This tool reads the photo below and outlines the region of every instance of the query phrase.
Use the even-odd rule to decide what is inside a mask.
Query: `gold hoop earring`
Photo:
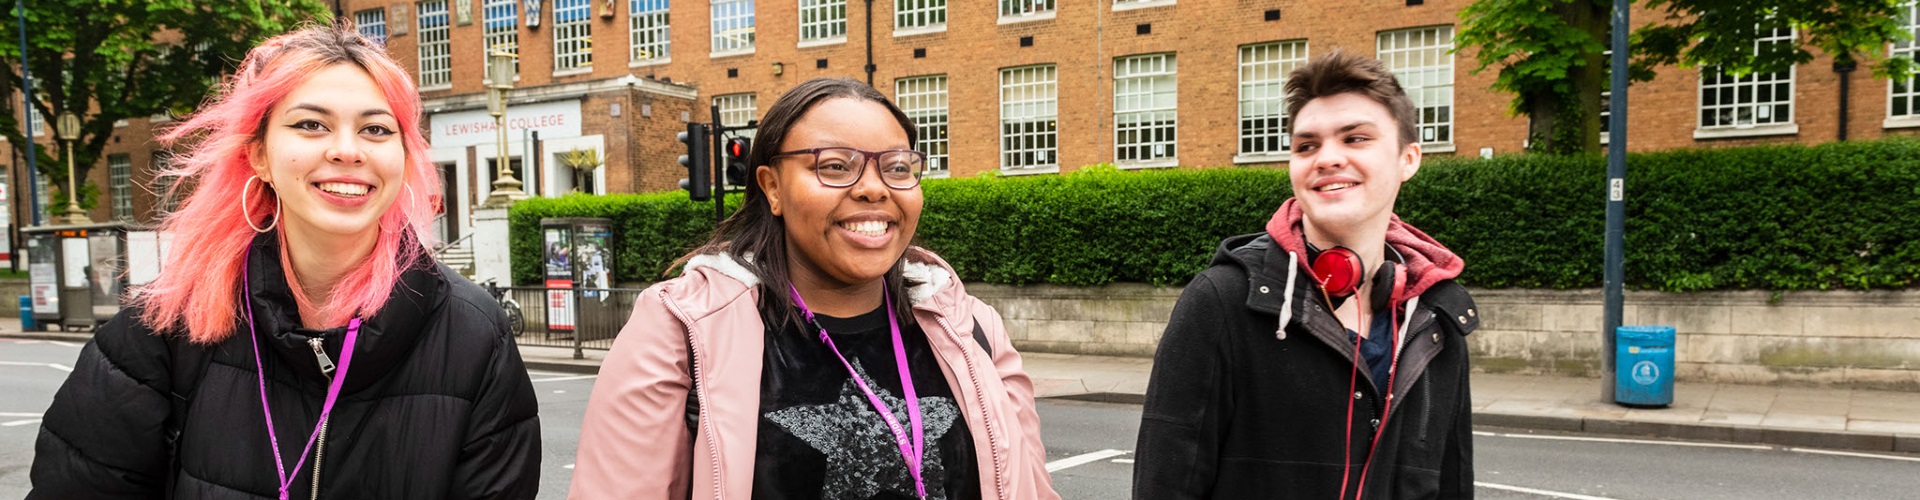
[[[244,220],[249,227],[258,233],[265,233],[271,230],[276,226],[281,213],[280,199],[276,196],[274,197],[275,205],[272,221],[264,228],[256,226],[251,217],[249,207],[249,191],[254,181],[258,181],[269,190],[272,186],[256,176],[250,176],[248,180],[243,183],[243,192],[239,202],[243,213]]]

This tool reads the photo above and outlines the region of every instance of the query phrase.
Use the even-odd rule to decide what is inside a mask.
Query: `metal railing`
[[[517,343],[522,346],[533,346],[573,348],[575,359],[583,359],[584,349],[610,350],[616,336],[630,315],[642,289],[586,289],[531,287],[500,287],[496,292],[514,330]]]

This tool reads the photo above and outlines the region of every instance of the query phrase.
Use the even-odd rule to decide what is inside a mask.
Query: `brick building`
[[[1370,0],[1329,4],[1285,0],[506,0],[335,0],[335,7],[415,73],[426,105],[432,156],[447,177],[450,214],[443,238],[458,238],[473,206],[487,196],[498,142],[485,109],[485,50],[498,45],[517,51],[519,77],[510,96],[508,156],[534,195],[674,190],[684,171],[673,159],[682,152],[674,137],[687,120],[706,121],[712,104],[730,125],[754,118],[789,86],[818,75],[869,80],[917,119],[933,176],[1050,174],[1102,162],[1134,168],[1282,165],[1287,158],[1280,87],[1285,71],[1336,48],[1376,55],[1396,70],[1419,106],[1421,140],[1428,154],[1502,154],[1522,151],[1526,119],[1508,115],[1509,95],[1493,92],[1494,70],[1475,74],[1471,53],[1451,54],[1459,10],[1470,0]],[[1865,71],[1837,73],[1830,57],[1821,56],[1786,73],[1731,78],[1694,69],[1663,67],[1658,79],[1632,87],[1631,151],[1773,143],[1820,143],[1839,139],[1843,120],[1849,138],[1868,139],[1920,129],[1920,90],[1873,78]],[[160,201],[143,191],[156,155],[143,120],[133,120],[109,146],[111,168],[96,169],[93,180],[111,194],[93,216],[146,217]],[[565,152],[596,151],[606,167],[582,172],[564,164]],[[1790,40],[1798,34],[1782,29],[1757,44]],[[1910,3],[1902,23],[1913,29],[1920,15]],[[1641,10],[1637,22],[1659,19]],[[1851,78],[1842,104],[1841,79]]]

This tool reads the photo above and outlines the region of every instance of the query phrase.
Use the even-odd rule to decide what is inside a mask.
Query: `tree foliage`
[[[1912,59],[1885,56],[1888,45],[1911,38],[1897,20],[1908,14],[1907,0],[1640,0],[1642,9],[1657,12],[1655,20],[1641,19],[1631,38],[1631,81],[1650,81],[1660,66],[1715,69],[1737,75],[1780,71],[1812,61],[1816,49],[1849,67],[1861,60],[1872,61],[1873,75],[1883,78],[1908,78],[1915,69]],[[1463,23],[1455,44],[1461,49],[1475,48],[1476,73],[1491,67],[1499,67],[1495,89],[1515,94],[1511,111],[1533,118],[1530,134],[1534,151],[1570,153],[1598,150],[1600,94],[1608,85],[1608,61],[1602,56],[1609,44],[1611,4],[1610,0],[1478,0],[1460,12]],[[1781,27],[1795,29],[1795,44],[1755,44],[1763,31]]]
[[[25,60],[34,80],[30,105],[51,123],[69,109],[82,116],[81,134],[74,144],[36,150],[38,170],[63,191],[54,205],[65,204],[66,157],[73,156],[76,174],[83,180],[111,138],[115,121],[164,114],[183,115],[192,111],[256,43],[307,21],[328,22],[332,14],[321,0],[250,0],[228,1],[165,0],[35,0],[24,3],[24,13],[7,1],[6,41],[0,44],[0,57],[9,61],[0,94],[0,132],[24,156],[28,138],[20,120],[21,50],[19,43],[20,16],[24,15],[27,41]],[[46,124],[47,135],[55,135],[54,123]],[[91,198],[82,196],[83,205],[91,205]]]

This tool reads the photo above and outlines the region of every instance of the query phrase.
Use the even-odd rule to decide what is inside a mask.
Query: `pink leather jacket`
[[[701,255],[689,261],[685,275],[646,288],[603,364],[585,415],[569,498],[583,499],[750,499],[758,427],[764,326],[757,309],[757,280],[748,270],[724,255]],[[983,498],[1001,500],[1059,499],[1050,483],[1030,381],[996,311],[965,291],[947,263],[922,248],[908,249],[907,276],[923,284],[909,289],[914,316],[925,332],[973,436]],[[700,405],[697,437],[686,426],[687,391],[696,391]],[[974,321],[979,321],[992,355],[973,338]],[[696,385],[688,370],[698,370]]]

